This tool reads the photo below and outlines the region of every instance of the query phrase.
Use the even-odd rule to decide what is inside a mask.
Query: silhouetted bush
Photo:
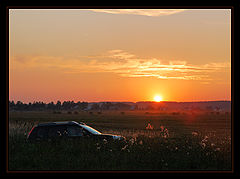
[[[53,114],[61,114],[63,112],[59,111],[53,111]]]
[[[179,115],[181,113],[177,112],[172,112],[172,115]]]

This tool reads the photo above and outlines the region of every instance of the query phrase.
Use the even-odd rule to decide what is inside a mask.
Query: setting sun
[[[162,97],[158,95],[157,94],[154,98],[154,101],[158,102],[162,101]]]

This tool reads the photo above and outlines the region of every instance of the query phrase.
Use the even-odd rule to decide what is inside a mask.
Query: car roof
[[[80,123],[73,121],[63,121],[59,122],[52,122],[40,123],[37,125],[38,127],[43,126],[52,126],[67,125],[77,125],[81,124],[82,125],[86,125],[84,123],[80,122]]]

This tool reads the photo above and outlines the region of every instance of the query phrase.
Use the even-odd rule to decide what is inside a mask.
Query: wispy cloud
[[[131,14],[135,15],[152,16],[163,16],[170,15],[185,11],[184,9],[86,9],[88,10],[96,12],[108,13],[113,14]]]
[[[107,71],[117,73],[124,77],[154,77],[162,79],[171,79],[194,80],[211,80],[211,73],[216,72],[220,72],[224,69],[230,69],[230,63],[226,62],[227,63],[210,63],[202,65],[197,65],[189,64],[185,61],[169,61],[168,63],[164,63],[160,60],[155,58],[148,58],[146,59],[138,57],[136,55],[120,50],[113,50],[108,52],[109,56],[113,58],[113,60],[109,62],[103,62],[98,64],[100,69],[101,68]]]
[[[120,49],[113,49],[115,50],[110,50],[100,55],[88,56],[88,60],[84,60],[85,56],[83,57],[72,58],[37,56],[25,56],[27,57],[19,56],[14,58],[15,64],[9,66],[21,67],[22,69],[31,68],[40,68],[57,69],[65,73],[87,73],[108,72],[117,74],[123,77],[152,77],[162,79],[168,79],[191,80],[201,80],[208,81],[213,79],[212,74],[217,72],[221,73],[225,70],[230,70],[230,62],[220,63],[209,63],[201,65],[195,65],[187,63],[187,61],[170,61],[163,63],[160,59],[154,58],[141,58],[136,55]]]

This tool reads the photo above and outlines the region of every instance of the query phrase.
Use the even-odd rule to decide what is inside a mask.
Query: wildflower
[[[160,133],[163,138],[165,138],[169,137],[169,134],[168,129],[161,125],[160,128]]]
[[[192,134],[193,136],[197,136],[198,134],[198,133],[193,131]]]
[[[204,148],[206,146],[205,142],[207,142],[208,138],[208,136],[205,136],[203,140],[201,142],[204,146],[205,144]]]
[[[101,147],[99,146],[98,145],[97,150],[100,150]]]
[[[131,138],[129,141],[132,146],[136,140],[136,138]]]
[[[200,145],[201,145],[203,149],[207,146],[206,145],[204,142],[201,142]]]
[[[169,137],[168,129],[165,129],[164,133],[166,137]]]
[[[126,149],[128,145],[126,145],[120,150],[125,150]]]
[[[153,127],[149,122],[146,128],[148,130],[153,130]]]
[[[103,139],[104,144],[108,143],[107,142],[107,140],[105,139]]]

